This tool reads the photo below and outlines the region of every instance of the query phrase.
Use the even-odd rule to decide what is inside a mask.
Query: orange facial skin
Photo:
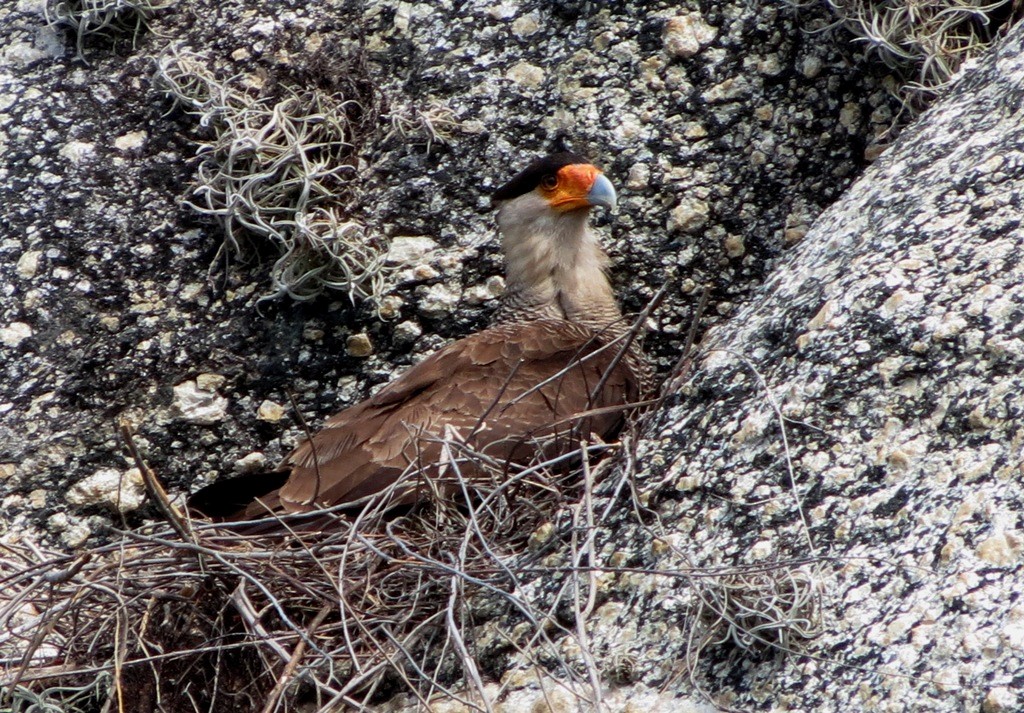
[[[587,197],[596,179],[602,172],[591,164],[571,164],[561,168],[555,176],[549,176],[540,186],[541,193],[545,196],[552,208],[560,212],[567,212],[592,206]]]

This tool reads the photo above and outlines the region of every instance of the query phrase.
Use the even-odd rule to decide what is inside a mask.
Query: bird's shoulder
[[[469,379],[483,371],[505,370],[517,364],[527,368],[530,362],[545,361],[567,353],[574,353],[595,339],[595,333],[587,327],[563,320],[542,319],[525,322],[498,324],[456,341],[440,349],[412,367],[368,400],[376,408],[402,403],[442,381]]]

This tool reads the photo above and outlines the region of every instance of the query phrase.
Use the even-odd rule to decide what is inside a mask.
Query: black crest
[[[589,163],[586,159],[572,152],[563,151],[536,159],[504,185],[495,191],[492,195],[492,202],[508,200],[521,196],[532,191],[539,186],[544,178],[555,175],[562,168],[568,165]]]

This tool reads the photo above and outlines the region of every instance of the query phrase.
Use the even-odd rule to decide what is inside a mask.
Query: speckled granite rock
[[[639,525],[630,507],[619,507],[601,530],[601,561],[614,575],[599,585],[601,593],[590,631],[592,656],[628,655],[636,681],[686,692],[688,633],[694,626],[694,585],[708,581],[689,574],[725,566],[800,562],[821,584],[824,633],[800,656],[749,655],[727,645],[707,647],[693,677],[714,701],[738,711],[1012,711],[1024,704],[1024,341],[1024,237],[1020,208],[1024,191],[1024,90],[1024,27],[1018,29],[931,110],[817,222],[731,320],[710,330],[687,378],[660,412],[639,452],[638,491],[649,510]],[[551,583],[536,583],[539,592],[551,592]],[[619,571],[624,565],[658,572]],[[570,651],[571,636],[555,642]]]
[[[25,0],[0,12],[6,48],[0,56],[0,181],[4,218],[0,225],[0,538],[54,538],[76,547],[136,502],[73,484],[136,482],[113,428],[118,415],[137,422],[149,460],[174,493],[274,460],[299,437],[300,428],[280,410],[291,390],[312,422],[358,398],[427,351],[484,323],[501,286],[486,191],[565,132],[622,187],[619,214],[603,228],[617,266],[613,276],[629,309],[639,309],[675,267],[685,278],[653,320],[650,348],[663,370],[676,361],[698,284],[714,286],[708,351],[643,448],[641,487],[673,547],[653,546],[650,531],[615,522],[603,547],[622,561],[671,569],[682,552],[699,565],[803,554],[775,420],[747,360],[762,374],[786,417],[797,482],[816,552],[838,556],[826,569],[828,633],[814,653],[863,667],[851,669],[818,662],[746,663],[709,651],[698,675],[706,690],[749,708],[880,708],[916,696],[927,705],[1011,710],[1021,614],[1007,585],[1020,570],[1019,430],[1020,298],[1010,198],[1020,171],[1015,98],[980,68],[810,233],[807,228],[864,168],[864,154],[892,119],[887,94],[843,51],[771,3],[718,3],[541,1],[252,3],[185,0],[158,15],[138,44],[86,45],[91,67],[75,62],[73,43],[43,25],[40,2]],[[314,46],[361,53],[385,110],[380,131],[359,150],[363,174],[347,206],[372,232],[405,246],[432,246],[403,271],[385,304],[351,306],[344,296],[305,304],[261,302],[266,265],[218,259],[219,231],[178,204],[187,191],[197,126],[151,90],[152,59],[169,41],[206,55],[219,70],[259,83],[297,76]],[[704,707],[678,668],[687,594],[679,579],[608,580],[593,635],[599,648],[627,635],[636,705],[680,711],[679,694]],[[124,514],[130,524],[152,513],[144,508]],[[443,117],[441,136],[423,128]],[[512,682],[529,683],[507,662]]]

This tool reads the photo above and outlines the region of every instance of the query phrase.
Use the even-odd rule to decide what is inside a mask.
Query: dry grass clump
[[[148,21],[156,11],[172,6],[176,0],[48,0],[45,6],[46,21],[52,25],[68,26],[75,34],[76,38],[77,57],[84,62],[84,42],[88,36],[112,37],[125,34],[132,38],[133,46],[138,35],[146,29]]]
[[[224,229],[225,245],[234,255],[243,254],[247,235],[267,240],[279,253],[271,270],[272,296],[288,295],[297,300],[309,300],[329,289],[344,291],[352,298],[380,298],[389,269],[385,266],[386,242],[381,236],[371,236],[362,224],[351,218],[346,203],[358,174],[358,149],[376,129],[377,111],[371,98],[339,89],[272,83],[263,96],[241,87],[235,79],[222,80],[215,74],[207,57],[170,46],[158,60],[154,84],[195,117],[211,136],[200,143],[195,190],[186,204],[202,214],[216,218]],[[343,74],[350,69],[337,65],[331,71]]]
[[[819,579],[806,566],[777,564],[771,566],[740,568],[722,573],[718,576],[693,579],[693,590],[697,605],[697,617],[705,627],[705,636],[699,647],[690,650],[697,657],[702,647],[728,643],[744,651],[761,651],[769,649],[792,651],[804,642],[821,634],[821,596]]]
[[[952,78],[969,58],[978,56],[990,46],[997,36],[1018,20],[1024,7],[1020,0],[827,0],[828,5],[844,27],[889,67],[902,73],[907,80],[899,97],[910,110],[923,109],[936,94],[949,84]]]

